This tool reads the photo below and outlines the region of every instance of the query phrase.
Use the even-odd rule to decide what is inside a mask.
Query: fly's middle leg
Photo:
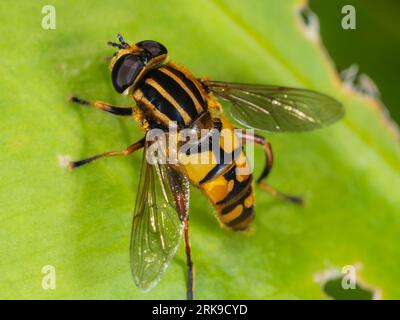
[[[112,151],[106,152],[99,154],[83,159],[76,161],[72,161],[68,162],[68,167],[71,171],[72,170],[102,158],[123,155],[129,155],[138,150],[144,147],[145,142],[145,138],[142,138],[142,139],[132,144],[123,150],[121,151]]]
[[[291,195],[286,194],[277,190],[267,183],[265,180],[269,174],[272,168],[273,162],[273,156],[272,147],[269,141],[262,136],[258,135],[250,135],[246,133],[242,130],[239,130],[239,135],[243,142],[251,142],[259,145],[263,147],[265,154],[266,158],[266,162],[263,170],[256,183],[263,190],[280,199],[301,205],[305,202],[302,197]]]

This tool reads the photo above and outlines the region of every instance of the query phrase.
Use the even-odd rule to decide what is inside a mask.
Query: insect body
[[[183,161],[188,164],[182,166],[184,173],[189,179],[191,184],[199,188],[211,202],[215,209],[217,217],[223,226],[233,230],[245,230],[249,225],[254,216],[253,207],[253,189],[252,176],[250,172],[250,165],[242,148],[240,136],[238,136],[229,120],[225,117],[219,114],[218,118],[213,118],[214,123],[210,120],[206,129],[211,129],[215,122],[219,123],[219,129],[221,134],[218,138],[217,149],[210,147],[203,151],[201,155],[207,160],[200,163],[193,161]],[[187,158],[196,157],[197,150],[191,152]],[[214,163],[208,160],[214,157]],[[231,160],[225,161],[224,156]]]
[[[112,81],[116,92],[130,96],[135,102],[135,106],[127,108],[118,107],[99,101],[86,101],[73,96],[70,101],[91,106],[121,116],[133,116],[145,130],[145,137],[120,152],[107,152],[88,158],[70,163],[70,168],[76,168],[105,156],[128,155],[144,147],[141,173],[134,212],[131,247],[131,269],[136,284],[143,289],[148,289],[155,285],[173,258],[183,234],[187,256],[188,278],[188,299],[193,298],[193,275],[189,236],[189,186],[193,185],[202,191],[215,208],[217,218],[224,227],[235,231],[247,229],[254,217],[254,193],[253,178],[249,170],[249,164],[241,143],[256,143],[264,148],[266,159],[264,170],[256,182],[263,189],[280,198],[300,204],[301,198],[283,194],[264,182],[272,167],[272,149],[265,137],[249,134],[243,130],[235,130],[229,119],[222,114],[222,108],[215,96],[232,102],[231,114],[243,126],[278,132],[313,130],[335,122],[343,116],[344,112],[341,104],[329,96],[313,91],[266,85],[256,85],[221,82],[195,78],[187,69],[167,61],[167,48],[155,41],[144,41],[134,44],[128,44],[118,35],[119,44],[110,41],[110,45],[118,48],[111,61]],[[171,123],[175,123],[179,135],[188,130],[200,139],[185,144],[185,151],[178,150],[178,162],[149,162],[148,153],[156,144],[148,138],[153,128],[169,134]],[[197,162],[189,160],[196,157],[209,160]],[[171,153],[170,148],[165,148],[165,153]],[[216,147],[209,146],[216,141]]]
[[[210,97],[198,80],[186,70],[171,63],[154,68],[146,66],[153,65],[152,58],[158,62],[163,61],[158,56],[165,57],[166,49],[160,44],[148,41],[137,43],[136,47],[142,48],[151,45],[156,57],[151,57],[147,64],[143,62],[147,57],[143,58],[144,51],[140,51],[137,55],[137,48],[128,47],[120,50],[115,58],[115,63],[113,67],[113,83],[117,90],[121,93],[131,87],[131,94],[143,115],[148,127],[152,128],[156,127],[167,129],[171,121],[175,121],[180,128],[189,127],[201,117],[204,118],[202,129],[211,129],[215,120],[219,120],[223,125],[220,129],[228,130],[233,137],[233,128],[227,118],[212,118],[209,112],[208,107]],[[199,187],[210,200],[217,210],[217,214],[223,224],[235,230],[245,229],[253,217],[253,207],[252,180],[251,175],[236,175],[236,168],[238,164],[234,161],[227,163],[218,160],[216,165],[204,164],[190,164],[181,168],[189,179],[192,185]],[[248,165],[245,155],[238,150],[241,162]],[[129,72],[133,74],[125,84],[126,77]],[[241,144],[236,142],[236,148],[240,150]],[[222,149],[222,153],[235,151]],[[133,78],[134,86],[130,85]],[[144,74],[146,68],[150,69]],[[223,143],[219,143],[223,149]],[[212,149],[205,152],[212,152]]]

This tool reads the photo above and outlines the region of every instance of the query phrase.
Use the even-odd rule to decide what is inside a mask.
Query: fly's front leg
[[[184,228],[184,232],[185,250],[187,258],[187,272],[188,276],[187,283],[187,299],[189,300],[193,300],[194,298],[194,271],[193,262],[191,258],[191,250],[189,238],[189,219],[188,217],[185,221]]]
[[[96,160],[106,157],[110,157],[114,156],[125,155],[123,156],[129,155],[145,146],[145,138],[142,138],[142,139],[121,151],[112,151],[103,153],[90,157],[76,161],[69,161],[68,163],[68,167],[71,171],[72,170],[76,168],[90,163]]]
[[[302,205],[304,203],[303,198],[298,196],[288,195],[277,190],[265,182],[265,180],[269,174],[272,168],[273,162],[273,156],[272,147],[269,141],[266,140],[263,136],[257,135],[253,135],[247,134],[244,130],[240,130],[239,135],[243,142],[251,142],[262,146],[264,150],[266,158],[266,162],[263,170],[260,176],[257,180],[257,185],[263,190],[280,199]]]
[[[69,99],[70,102],[76,103],[81,105],[93,107],[119,116],[129,116],[133,115],[133,108],[129,107],[120,107],[114,106],[105,102],[93,100],[91,101],[81,99],[75,96],[71,96]]]

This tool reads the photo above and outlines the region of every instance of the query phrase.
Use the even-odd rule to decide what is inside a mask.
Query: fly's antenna
[[[116,48],[121,49],[123,48],[122,45],[117,43],[108,41],[107,44],[108,45],[114,47],[118,47]]]
[[[120,43],[112,42],[107,42],[107,44],[113,47],[117,47],[119,49],[123,49],[128,47],[129,45],[130,44],[126,43],[122,36],[123,35],[117,34],[117,38]]]
[[[117,34],[117,38],[121,44],[124,48],[128,47],[129,45],[130,44],[126,43],[121,34]]]

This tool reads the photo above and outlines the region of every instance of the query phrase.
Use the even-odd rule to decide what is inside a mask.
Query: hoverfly
[[[71,170],[104,157],[123,155],[129,155],[138,150],[144,148],[141,173],[134,211],[131,246],[131,269],[136,285],[144,290],[155,286],[173,258],[183,236],[186,248],[188,277],[187,286],[187,299],[193,299],[193,266],[189,241],[189,188],[191,184],[200,189],[212,204],[221,225],[234,231],[246,230],[254,217],[253,179],[251,174],[238,174],[238,168],[249,165],[240,142],[229,146],[220,141],[220,149],[225,153],[236,151],[232,162],[200,165],[159,163],[150,164],[145,155],[151,144],[145,137],[153,127],[166,131],[171,121],[176,122],[179,129],[189,128],[193,130],[207,129],[226,130],[238,141],[258,144],[264,148],[266,159],[265,167],[255,184],[277,197],[296,203],[302,203],[301,197],[290,196],[278,191],[264,181],[272,167],[273,156],[270,143],[262,136],[246,134],[245,130],[237,132],[229,120],[222,113],[222,108],[216,97],[229,101],[231,105],[231,116],[244,126],[274,132],[305,131],[317,129],[333,123],[344,115],[344,109],[338,101],[324,94],[313,91],[278,86],[231,83],[197,78],[187,69],[167,60],[167,49],[160,43],[150,40],[127,44],[120,34],[117,42],[107,42],[118,49],[112,58],[110,64],[113,86],[118,93],[128,95],[136,104],[131,107],[117,107],[101,101],[88,101],[73,96],[70,101],[80,104],[94,107],[119,116],[133,116],[145,130],[145,136],[122,151],[102,153],[85,159],[68,163]],[[191,148],[192,153],[199,152],[197,148]]]

